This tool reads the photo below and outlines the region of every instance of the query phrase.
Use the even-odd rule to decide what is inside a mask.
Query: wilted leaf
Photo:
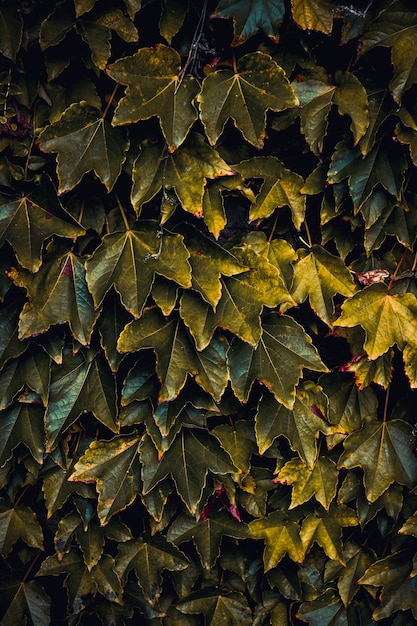
[[[279,28],[284,16],[284,6],[281,0],[249,0],[236,0],[234,3],[229,0],[220,0],[212,17],[217,18],[233,18],[234,34],[234,40],[233,45],[239,45],[257,33],[261,27],[265,34],[274,41],[277,42],[279,37]]]
[[[287,552],[292,561],[300,563],[303,561],[305,553],[300,537],[300,527],[295,521],[289,521],[286,515],[280,511],[275,511],[266,518],[253,521],[249,525],[251,536],[257,539],[265,539],[265,548],[263,557],[265,572],[274,568],[282,559]]]
[[[267,110],[280,111],[292,106],[296,106],[298,102],[284,72],[269,55],[259,52],[248,54],[239,59],[235,73],[228,69],[215,71],[207,76],[203,83],[202,90],[197,96],[201,112],[200,117],[211,145],[215,145],[222,133],[228,119],[232,118],[236,126],[240,130],[247,141],[256,147],[261,148],[264,143]]]
[[[57,153],[57,162],[60,193],[73,189],[87,172],[94,171],[109,192],[119,175],[125,159],[125,153],[129,144],[123,129],[114,128],[104,120],[100,112],[85,101],[73,104],[65,110],[59,120],[42,130],[39,136],[40,147],[44,152]]]
[[[113,120],[113,124],[126,124],[149,118],[156,115],[160,120],[162,129],[170,150],[174,151],[183,143],[190,128],[197,117],[197,111],[192,103],[199,90],[198,82],[191,76],[183,76],[181,72],[181,59],[176,49],[161,45],[151,48],[142,48],[134,56],[122,58],[108,68],[109,75],[118,82],[128,85],[125,97],[121,99],[116,109]]]
[[[35,514],[30,508],[20,505],[14,506],[5,500],[0,500],[0,550],[1,554],[7,557],[11,551],[14,544],[21,538],[27,545],[42,551],[44,549],[43,540],[43,532]]]
[[[417,479],[417,460],[412,451],[409,442],[411,427],[406,422],[397,419],[381,422],[371,418],[367,418],[362,429],[354,432],[344,440],[344,451],[338,462],[339,467],[344,467],[349,469],[353,467],[361,467],[364,471],[364,484],[368,501],[373,502],[394,482],[411,487]]]
[[[332,460],[322,456],[316,459],[313,466],[310,467],[301,460],[296,458],[288,461],[280,470],[274,481],[284,484],[288,484],[293,486],[290,509],[298,506],[306,502],[313,496],[328,511],[331,503],[336,494],[338,478],[338,472],[335,464]]]

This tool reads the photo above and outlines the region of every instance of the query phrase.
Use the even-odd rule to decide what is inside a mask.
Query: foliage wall
[[[1,0],[0,5],[0,471],[1,625],[106,625],[326,625],[416,624],[417,616],[415,390],[417,383],[417,199],[417,17],[414,0],[365,0],[349,5],[329,0],[112,0]]]

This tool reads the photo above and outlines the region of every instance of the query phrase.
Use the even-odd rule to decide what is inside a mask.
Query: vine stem
[[[308,242],[310,249],[313,245],[313,244],[310,231],[308,225],[306,218],[304,221],[304,224],[308,241]]]
[[[388,285],[387,291],[389,292],[393,285],[395,281],[395,280],[406,254],[406,250],[405,249],[391,277],[390,283]],[[415,264],[416,262],[416,257],[414,260]],[[414,263],[413,266],[414,268]]]
[[[118,88],[120,84],[119,82],[116,82],[112,93],[102,115],[102,119],[104,120],[111,106],[116,94]]]
[[[271,232],[268,238],[268,243],[271,243],[273,235],[275,231],[277,225],[278,217],[278,212],[277,212],[273,226],[271,230]]]
[[[115,196],[121,215],[126,229],[128,231],[130,230],[130,226],[128,222],[126,214],[118,196]]]
[[[27,569],[23,577],[22,582],[23,583],[25,583],[27,580],[37,561],[41,553],[39,552],[32,560]]]
[[[27,485],[22,491],[17,499],[14,504],[14,506],[18,506],[18,505],[22,499],[29,488],[29,485]]]
[[[411,268],[411,271],[414,272],[417,265],[417,253],[416,251],[414,258],[413,264]]]

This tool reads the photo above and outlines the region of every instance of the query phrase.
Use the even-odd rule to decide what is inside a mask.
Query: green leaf
[[[252,37],[261,28],[267,36],[277,43],[279,36],[279,28],[284,17],[284,6],[281,0],[270,0],[266,3],[262,0],[237,0],[233,2],[229,0],[220,0],[212,16],[215,18],[233,18],[234,38],[233,45],[239,45]]]
[[[222,593],[217,589],[213,590],[209,588],[204,590],[195,592],[180,602],[177,606],[182,613],[191,614],[203,614],[205,618],[207,626],[251,626],[252,622],[252,613],[243,594],[236,592]]]
[[[48,389],[50,374],[50,359],[42,349],[28,349],[20,359],[14,359],[8,362],[0,374],[0,409],[4,409],[8,407],[16,396],[20,390],[24,392],[25,384],[30,389],[38,394],[43,404],[47,405]],[[23,392],[23,402],[25,396]]]
[[[251,207],[249,215],[250,222],[268,217],[278,208],[286,206],[290,208],[294,225],[299,230],[304,220],[306,197],[301,191],[305,181],[300,175],[286,168],[281,161],[271,156],[265,157],[254,157],[238,164],[234,167],[245,179],[262,178],[263,182],[255,202]]]
[[[76,15],[77,18],[90,11],[94,6],[96,4],[97,0],[74,0],[75,11]]]
[[[44,549],[43,540],[43,532],[35,514],[31,509],[25,506],[19,505],[14,506],[10,503],[4,500],[0,500],[0,551],[4,558],[8,556],[16,542],[21,539],[29,546],[42,551]]]
[[[333,299],[336,294],[340,294],[350,298],[355,292],[355,285],[351,275],[341,259],[332,255],[320,246],[314,245],[309,252],[301,248],[298,253],[298,261],[294,267],[294,281],[292,289],[292,297],[298,302],[303,302],[308,296],[312,307],[319,317],[330,326],[334,317],[334,304]]]
[[[281,316],[271,313],[264,317],[262,325],[263,330],[259,345],[255,348],[236,338],[232,341],[228,354],[228,362],[233,390],[241,402],[246,402],[253,384],[257,380],[267,386],[273,393],[276,399],[290,409],[294,407],[295,397],[295,389],[301,377],[304,366],[316,371],[327,371],[326,367],[322,362],[310,339],[299,324],[288,316]]]
[[[112,298],[109,303],[103,306],[97,325],[98,330],[100,334],[100,342],[104,351],[112,372],[117,372],[123,357],[116,349],[118,339],[123,329],[130,320],[131,322],[131,316],[116,298]]]
[[[13,4],[11,5],[3,4],[0,9],[0,51],[3,56],[14,62],[16,61],[16,56],[21,46],[23,34],[23,24],[20,12],[17,6]]]
[[[148,493],[163,479],[170,473],[173,478],[179,495],[187,507],[191,515],[196,515],[197,507],[202,497],[208,470],[221,475],[238,471],[232,463],[228,454],[221,448],[216,439],[204,431],[183,429],[178,435],[168,451],[162,457],[157,463],[157,452],[148,438],[142,442],[140,452],[143,465],[142,476],[144,486],[143,490],[144,494]]]
[[[231,176],[236,172],[222,159],[217,151],[206,143],[201,135],[197,133],[191,133],[184,144],[171,154],[165,155],[165,146],[153,145],[146,141],[141,146],[141,152],[135,162],[132,173],[133,181],[131,200],[138,215],[141,211],[143,204],[152,200],[163,186],[165,191],[174,190],[183,209],[199,217],[202,215],[202,200],[207,179],[215,179],[221,176]]]
[[[137,453],[140,439],[136,435],[116,437],[109,441],[93,441],[86,452],[77,462],[69,479],[71,481],[95,482],[99,496],[97,512],[102,524],[106,524],[114,514],[128,507],[134,500],[140,488],[140,480]],[[110,470],[112,478],[110,482],[108,478]]]
[[[214,428],[211,432],[219,441],[223,449],[228,453],[236,467],[243,473],[249,473],[251,466],[251,455],[257,451],[254,429],[251,423],[245,420],[238,420],[232,426],[228,424],[222,424]]]
[[[211,145],[216,144],[225,127],[227,120],[232,118],[236,126],[240,130],[247,141],[256,147],[261,148],[264,143],[267,110],[272,110],[276,112],[281,111],[289,107],[296,106],[298,102],[284,72],[269,55],[259,52],[254,52],[246,55],[239,60],[235,74],[229,69],[215,71],[205,78],[201,91],[196,98],[200,105],[200,117]]]
[[[52,468],[45,472],[43,479],[42,488],[43,495],[47,512],[47,517],[50,518],[57,510],[61,509],[71,494],[75,493],[84,498],[93,498],[95,495],[94,488],[90,485],[69,482],[68,479],[72,472],[75,464],[79,456],[79,454],[72,459],[65,459],[61,466],[54,464]]]
[[[274,568],[282,559],[287,553],[292,561],[300,563],[303,561],[305,553],[300,537],[300,529],[298,524],[293,521],[289,521],[286,515],[280,511],[275,511],[266,518],[253,521],[249,525],[251,536],[256,539],[265,539],[265,548],[263,556],[264,567],[266,572]]]
[[[116,109],[113,120],[113,124],[125,124],[147,119],[153,116],[158,116],[164,136],[168,144],[170,151],[176,150],[184,141],[192,125],[197,118],[197,112],[193,102],[199,90],[198,82],[192,76],[183,76],[181,72],[181,59],[176,49],[161,45],[151,48],[142,48],[133,56],[120,59],[109,67],[108,72],[113,79],[127,86],[126,94],[120,101]]]
[[[138,33],[136,28],[130,19],[126,17],[122,11],[117,10],[109,10],[94,17],[89,16],[85,19],[79,20],[77,24],[77,29],[83,39],[91,49],[93,63],[100,69],[105,69],[111,53],[110,38],[111,40],[111,31],[115,31],[121,39],[127,42],[137,42],[139,38]]]
[[[411,487],[417,478],[417,461],[408,442],[410,437],[411,427],[405,421],[396,419],[386,422],[380,422],[368,417],[362,429],[351,434],[344,440],[344,451],[339,460],[338,465],[346,468],[361,467],[364,471],[364,483],[367,497],[370,502],[374,502],[394,482]]]
[[[333,626],[337,624],[348,624],[346,612],[338,594],[333,590],[329,589],[324,594],[313,600],[301,604],[299,609],[296,614],[296,617],[304,621],[308,621],[311,626]]]
[[[140,539],[129,541],[119,545],[119,551],[116,558],[116,566],[115,570],[120,579],[125,580],[130,571],[134,569],[143,593],[145,597],[152,605],[156,603],[160,597],[162,584],[161,572],[165,570],[171,571],[180,571],[187,567],[189,561],[182,552],[160,535],[156,538],[144,540]]]
[[[313,467],[310,467],[301,460],[296,458],[289,461],[282,467],[274,481],[284,484],[288,484],[293,486],[290,509],[294,508],[306,502],[313,496],[328,511],[331,503],[335,497],[338,479],[338,471],[334,462],[326,457],[321,456],[315,460]]]
[[[391,346],[397,345],[399,349],[404,349],[407,342],[414,342],[417,328],[416,324],[417,304],[416,296],[410,293],[390,295],[386,285],[382,283],[376,283],[365,288],[342,305],[342,315],[334,322],[334,326],[353,327],[359,325],[365,330],[366,336],[364,347],[371,360],[383,355]]]
[[[393,111],[393,102],[388,90],[386,89],[382,89],[372,88],[367,92],[369,116],[369,125],[365,133],[361,138],[358,144],[362,154],[368,154],[372,149],[376,143],[379,130],[382,124]]]
[[[209,517],[203,521],[196,522],[191,518],[187,516],[182,516],[176,519],[170,527],[168,533],[168,539],[175,544],[179,545],[192,539],[198,552],[203,567],[208,570],[214,566],[220,554],[220,546],[223,535],[237,539],[243,539],[249,537],[248,529],[246,525],[233,519],[229,514],[224,511],[215,513],[210,513]]]
[[[318,513],[312,513],[304,518],[300,534],[305,552],[308,552],[314,542],[321,546],[328,557],[345,565],[342,549],[341,532],[343,527],[356,526],[358,522],[356,515],[348,506],[332,504],[328,512]]]
[[[69,251],[60,256],[53,257],[43,263],[36,275],[24,269],[13,269],[9,274],[15,284],[27,290],[28,300],[20,314],[19,327],[19,338],[26,338],[47,331],[51,325],[68,322],[74,337],[81,343],[85,345],[89,343],[94,324],[98,316],[98,312],[94,310],[93,301],[87,287],[84,264],[81,258]]]
[[[374,556],[368,551],[363,549],[359,546],[349,542],[346,542],[343,554],[346,564],[345,566],[341,566],[339,562],[329,561],[326,565],[326,569],[325,576],[326,582],[336,580],[339,593],[345,607],[349,606],[359,590],[358,581],[368,568],[374,562]]]
[[[413,515],[406,519],[405,523],[403,525],[399,531],[398,530],[399,534],[411,535],[415,537],[417,537],[417,513],[416,511]]]
[[[45,436],[44,432],[43,417],[44,411],[41,407],[25,403],[17,403],[6,410],[0,412],[0,418],[2,426],[0,437],[0,467],[4,465],[12,456],[14,450],[21,442],[26,446],[33,457],[39,465],[42,466],[45,448],[44,440]]]
[[[56,46],[63,41],[69,31],[74,27],[75,21],[75,15],[72,3],[66,2],[58,2],[51,14],[41,22],[39,42],[41,49],[45,50],[52,46]]]
[[[112,286],[117,290],[126,309],[136,317],[140,317],[152,287],[156,273],[176,282],[185,288],[191,287],[191,268],[188,261],[189,253],[183,242],[183,236],[163,231],[158,239],[157,232],[157,225],[153,222],[144,222],[139,230],[127,230],[123,232],[114,232],[103,237],[101,244],[86,263],[86,277],[89,289],[93,296],[96,307],[100,307],[106,295]]]
[[[72,189],[78,184],[87,172],[93,171],[110,192],[121,171],[122,166],[125,160],[125,153],[129,145],[125,133],[122,129],[114,128],[104,120],[100,112],[85,101],[73,104],[63,112],[59,120],[43,129],[39,136],[40,147],[44,152],[57,153],[57,168],[59,183],[58,191],[62,193]]]
[[[174,399],[186,383],[187,375],[195,376],[197,383],[217,400],[221,397],[227,384],[226,351],[228,346],[226,340],[222,337],[213,338],[209,345],[203,351],[197,352],[186,330],[179,319],[174,318],[167,322],[156,309],[146,309],[141,319],[130,322],[121,333],[118,344],[118,349],[122,352],[130,352],[147,348],[153,348],[157,356],[157,373],[162,385],[159,396],[160,402]]]
[[[189,7],[179,0],[164,0],[162,7],[162,13],[159,22],[160,33],[171,46],[173,37],[175,36],[183,25],[186,15]]]
[[[325,0],[291,0],[292,13],[294,21],[296,22],[298,26],[304,30],[314,30],[322,32],[326,34],[330,34],[333,26],[334,10],[332,6]]]
[[[38,272],[42,262],[41,255],[45,240],[55,234],[64,237],[75,237],[86,233],[77,222],[64,209],[57,198],[52,185],[44,178],[42,187],[27,195],[14,200],[8,200],[3,196],[0,208],[0,246],[6,239],[13,246],[18,260],[21,266],[33,272]]]
[[[76,421],[80,414],[91,411],[99,421],[113,432],[118,430],[115,387],[114,379],[103,356],[92,351],[84,356],[81,352],[75,356],[66,354],[62,366],[52,366],[48,403],[45,418],[45,424],[47,439],[47,450],[51,451],[55,448],[63,431]]]
[[[51,599],[45,592],[42,586],[33,580],[23,582],[11,580],[6,580],[1,585],[2,600],[4,600],[7,607],[5,612],[2,616],[1,622],[2,626],[14,626],[17,624],[26,624],[29,618],[31,624],[38,626],[48,626],[51,622],[50,610],[51,606]]]
[[[369,387],[372,382],[374,382],[386,389],[390,383],[392,376],[392,367],[393,349],[389,349],[386,353],[374,360],[367,359],[365,353],[362,358],[353,360],[346,365],[346,370],[354,373],[355,383],[360,390]]]
[[[369,417],[376,418],[377,416],[378,403],[377,398],[372,389],[367,389],[359,390],[356,383],[352,381],[345,381],[341,377],[337,377],[333,374],[325,375],[320,378],[320,383],[328,399],[329,403],[328,418],[331,423],[339,426],[345,433],[349,434],[360,429],[364,420]]]

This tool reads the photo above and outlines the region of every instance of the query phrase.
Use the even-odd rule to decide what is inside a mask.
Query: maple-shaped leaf
[[[80,455],[80,450],[73,458],[67,458],[59,464],[55,464],[45,472],[43,477],[42,488],[43,495],[47,512],[47,518],[50,518],[57,510],[61,509],[71,494],[75,493],[86,499],[95,497],[95,491],[93,485],[81,483],[68,482],[68,478],[72,473],[74,466]],[[81,445],[81,452],[85,446]]]
[[[351,327],[359,325],[365,330],[366,336],[364,347],[371,360],[381,356],[392,346],[396,345],[401,351],[408,342],[414,343],[416,337],[417,327],[416,317],[417,313],[417,298],[413,293],[395,294],[391,295],[386,284],[377,283],[364,288],[350,299],[346,300],[342,306],[342,315],[334,322],[334,326]]]
[[[108,299],[110,300],[103,305],[99,319],[97,323],[97,328],[100,335],[100,343],[103,349],[110,367],[113,372],[117,372],[124,355],[121,355],[116,348],[118,339],[123,329],[132,318],[125,308],[121,305],[119,300],[113,297]]]
[[[313,466],[310,467],[301,460],[296,458],[289,461],[281,468],[274,481],[284,484],[288,484],[293,486],[290,509],[298,506],[306,502],[313,496],[320,502],[325,509],[329,510],[330,505],[336,494],[338,478],[338,472],[335,464],[331,459],[322,456],[316,459]]]
[[[56,446],[61,433],[77,420],[80,414],[91,411],[99,421],[112,431],[117,433],[118,427],[116,405],[116,395],[114,378],[103,356],[93,350],[84,354],[80,352],[76,355],[66,354],[62,366],[52,366],[47,409],[45,415],[45,425],[47,440],[47,451],[53,450]]]
[[[51,598],[46,593],[42,586],[35,581],[24,581],[5,579],[0,584],[0,591],[2,598],[1,622],[2,626],[13,626],[19,624],[32,624],[38,626],[49,626],[51,623]]]
[[[316,72],[317,76],[312,72],[305,75],[298,75],[296,79],[292,84],[301,107],[299,113],[301,124],[301,130],[304,135],[309,146],[317,157],[323,152],[323,143],[328,125],[328,118],[332,105],[336,105],[341,115],[348,115],[351,119],[351,128],[356,146],[365,134],[369,124],[368,104],[367,92],[357,77],[352,73],[338,70],[335,74],[333,83],[322,73]]]
[[[232,45],[240,45],[257,33],[261,28],[267,36],[274,41],[278,43],[279,35],[279,28],[284,17],[285,9],[282,0],[248,0],[236,0],[232,2],[229,0],[220,0],[211,18],[233,18],[234,38]]]
[[[335,16],[334,7],[326,0],[291,0],[291,5],[293,18],[297,25],[304,30],[313,30],[322,32],[327,34],[331,33],[333,25],[333,20]]]
[[[305,181],[300,175],[286,168],[283,163],[273,156],[254,157],[237,164],[234,168],[246,179],[261,178],[263,182],[257,195],[255,202],[250,208],[249,217],[250,221],[256,220],[268,217],[278,208],[286,206],[290,208],[294,225],[299,230],[304,220],[306,197],[301,191]]]
[[[342,548],[341,534],[344,527],[355,526],[359,523],[355,511],[344,505],[337,505],[332,503],[329,510],[321,513],[312,513],[303,519],[302,527],[300,533],[305,553],[309,551],[311,547],[315,542],[322,547],[327,556],[331,559],[338,561],[344,565],[345,563]]]
[[[235,73],[230,69],[218,70],[209,74],[204,80],[201,92],[197,96],[201,112],[200,116],[208,138],[212,145],[216,144],[225,127],[227,120],[231,118],[246,140],[257,148],[261,148],[264,143],[267,110],[272,110],[277,112],[299,104],[297,99],[283,69],[268,55],[261,52],[254,52],[246,55],[239,59]]]
[[[107,71],[113,79],[127,86],[126,94],[119,102],[112,121],[113,125],[132,123],[149,118],[153,116],[158,116],[164,136],[168,144],[170,151],[176,150],[184,141],[192,125],[197,118],[197,110],[192,103],[199,90],[198,81],[190,75],[184,76],[181,72],[181,58],[177,51],[173,48],[159,44],[151,48],[142,48],[133,56],[120,59],[110,66]]]
[[[320,378],[320,383],[328,399],[328,418],[331,423],[339,426],[341,430],[349,434],[360,429],[364,420],[368,417],[376,418],[377,414],[378,402],[377,398],[373,390],[369,388],[365,389],[358,389],[357,385],[352,381],[347,381],[333,374],[325,375]]]
[[[127,230],[123,232],[114,232],[104,236],[100,245],[86,263],[86,279],[96,307],[100,307],[106,295],[113,285],[120,295],[122,303],[130,313],[136,317],[140,317],[153,283],[156,272],[186,288],[191,287],[191,268],[188,261],[189,253],[183,242],[183,236],[164,231],[158,239],[157,232],[157,224],[153,222],[141,223],[141,228],[137,230]]]
[[[394,71],[389,84],[390,90],[396,102],[400,104],[403,94],[417,81],[417,56],[414,45],[417,34],[417,18],[413,7],[408,7],[402,2],[392,2],[389,7],[382,10],[378,16],[370,25],[361,37],[361,55],[378,46],[382,46],[391,48],[392,63]]]
[[[183,209],[199,217],[202,215],[202,200],[207,179],[215,179],[222,176],[230,176],[235,174],[234,170],[222,159],[217,151],[206,143],[201,135],[197,133],[191,133],[183,144],[171,154],[166,155],[165,146],[154,145],[146,141],[141,144],[141,151],[134,164],[132,173],[133,181],[133,186],[131,194],[131,201],[138,215],[144,203],[150,202],[163,186],[165,191],[174,190]]]
[[[62,558],[64,554],[70,551],[72,540],[75,538],[82,553],[85,565],[90,572],[94,566],[98,563],[103,553],[105,540],[103,531],[96,520],[91,520],[86,527],[79,513],[74,512],[64,516],[59,521],[57,530],[54,537],[54,542],[55,550],[59,558]]]
[[[171,45],[173,37],[175,36],[183,25],[189,8],[187,4],[174,0],[174,2],[164,2],[162,5],[162,12],[159,21],[159,29],[161,34],[167,42]]]
[[[257,452],[256,440],[253,426],[248,420],[238,420],[232,426],[229,424],[220,424],[210,431],[219,441],[222,447],[230,456],[233,462],[240,471],[248,474],[251,468],[250,459],[252,454]]]
[[[183,294],[180,304],[180,315],[188,327],[196,342],[197,348],[201,350],[208,345],[216,327],[227,328],[245,341],[254,346],[258,343],[262,333],[260,315],[264,306],[274,307],[280,304],[287,308],[293,305],[294,301],[287,290],[280,272],[275,264],[271,263],[264,254],[264,250],[257,251],[252,245],[249,237],[238,246],[233,247],[229,250],[243,266],[251,269],[236,275],[221,279],[222,287],[221,297],[215,310],[195,294],[189,291]]]
[[[69,477],[69,481],[95,482],[99,496],[97,510],[99,518],[102,524],[107,523],[112,515],[124,509],[132,503],[140,489],[140,480],[137,451],[140,440],[136,435],[116,437],[109,441],[93,441],[87,450],[80,458],[75,465],[73,473]],[[110,471],[112,480],[108,480]]]
[[[328,173],[328,182],[332,184],[338,183],[347,178],[355,212],[361,210],[364,204],[368,199],[377,185],[381,185],[396,199],[400,200],[406,165],[403,152],[397,144],[390,145],[388,150],[383,141],[377,142],[372,150],[364,156],[360,152],[359,148],[350,148],[343,140],[337,144],[333,153]]]
[[[325,577],[326,582],[337,580],[337,585],[339,593],[345,607],[348,607],[359,590],[358,581],[373,562],[375,557],[371,552],[359,546],[348,541],[344,545],[343,555],[346,565],[342,566],[339,562],[331,561],[326,562]]]
[[[308,296],[310,304],[319,317],[330,326],[334,317],[334,304],[333,299],[336,294],[340,294],[350,298],[355,292],[355,286],[352,276],[341,259],[331,254],[321,246],[313,245],[310,251],[301,248],[298,252],[298,260],[294,267],[294,280],[292,288],[292,296],[296,302],[303,302]]]
[[[157,537],[133,540],[119,544],[119,549],[116,559],[116,566],[115,571],[121,580],[126,580],[130,571],[134,569],[145,598],[152,604],[156,603],[161,593],[162,581],[161,573],[165,570],[172,571],[178,571],[186,568],[189,562],[183,553],[174,545],[159,534]]]
[[[282,511],[276,511],[270,514],[266,518],[253,521],[249,524],[250,536],[256,539],[265,539],[265,547],[263,557],[265,572],[275,568],[285,555],[288,554],[292,561],[299,563],[303,561],[305,553],[300,537],[300,526],[294,521],[289,521],[287,516]]]
[[[169,529],[167,537],[172,542],[179,545],[192,539],[198,552],[203,567],[208,570],[214,566],[220,554],[220,546],[223,535],[237,539],[242,539],[247,538],[249,534],[246,524],[237,521],[229,514],[224,511],[215,513],[210,513],[209,517],[203,520],[197,522],[188,516],[181,516],[175,520]]]
[[[93,63],[101,70],[105,69],[109,58],[111,54],[111,47],[110,43],[112,31],[116,33],[123,41],[134,43],[138,41],[139,37],[138,32],[132,21],[119,9],[111,9],[101,13],[97,13],[87,16],[82,19],[77,21],[77,31],[90,48]]]
[[[216,239],[219,239],[221,232],[226,226],[227,222],[224,201],[224,197],[228,192],[235,195],[239,192],[251,202],[255,202],[255,195],[251,188],[247,185],[239,174],[236,174],[231,176],[225,177],[209,182],[205,187],[202,204],[202,208],[204,221],[208,229]]]
[[[98,0],[74,0],[75,14],[77,18],[88,12],[93,8],[97,1]]]
[[[370,152],[377,141],[378,133],[382,123],[386,120],[389,115],[394,113],[395,106],[391,96],[386,88],[382,89],[373,86],[367,89],[367,93],[369,118],[369,125],[365,133],[361,138],[358,144],[362,154],[366,154]]]
[[[68,322],[74,337],[82,344],[88,344],[98,312],[94,310],[93,301],[87,287],[84,263],[78,256],[71,252],[67,252],[62,255],[54,257],[44,262],[38,272],[34,274],[24,269],[13,269],[9,274],[15,284],[26,289],[28,300],[20,314],[19,325],[19,338],[26,338],[47,331],[51,325]]]
[[[244,595],[235,591],[226,593],[219,590],[210,588],[197,591],[181,600],[177,606],[178,610],[186,614],[203,614],[207,626],[251,626],[253,623],[251,611]]]
[[[44,441],[45,437],[43,421],[44,408],[32,404],[19,402],[13,405],[4,411],[0,412],[1,427],[0,438],[0,468],[12,457],[13,450],[21,443],[26,446],[35,460],[42,466],[44,456],[45,446]]]
[[[110,555],[104,554],[95,566],[89,571],[85,565],[82,556],[75,548],[65,554],[60,560],[57,555],[48,556],[43,562],[36,575],[37,577],[48,576],[58,576],[62,574],[66,574],[64,585],[67,589],[69,600],[69,609],[75,614],[79,613],[90,603],[91,595],[95,597],[98,592],[110,601],[122,604],[122,587],[118,576],[115,572],[115,561]]]
[[[301,603],[295,617],[307,623],[311,626],[334,626],[337,624],[348,624],[348,614],[337,592],[333,589],[327,589],[324,593],[318,596],[314,595],[315,599]]]
[[[23,304],[21,293],[9,293],[6,297],[0,309],[0,368],[2,368],[9,359],[19,356],[25,351],[27,344],[27,340],[19,340],[18,335],[18,323]]]
[[[143,487],[144,495],[148,492],[170,473],[173,477],[178,493],[192,516],[197,513],[197,507],[201,499],[206,482],[208,470],[216,474],[224,474],[236,472],[237,468],[232,463],[229,456],[220,446],[217,440],[205,431],[201,430],[182,429],[167,452],[162,457],[157,463],[157,451],[148,437],[142,441],[140,452],[143,465],[142,471]]]
[[[36,393],[45,406],[47,402],[50,373],[50,358],[41,348],[26,350],[24,354],[18,359],[13,359],[9,361],[0,373],[0,409],[6,409],[17,395],[19,391],[23,391],[23,397],[19,399],[24,402],[25,386]]]
[[[310,339],[299,324],[287,315],[279,316],[271,312],[262,319],[262,335],[256,349],[237,338],[233,339],[228,354],[228,358],[232,387],[239,400],[246,402],[253,384],[257,380],[267,386],[273,393],[276,399],[290,409],[294,407],[295,397],[295,389],[301,377],[304,366],[316,371],[327,371]]]
[[[177,396],[187,380],[187,375],[195,376],[198,383],[218,401],[227,385],[226,351],[228,346],[226,341],[223,337],[213,338],[209,345],[202,351],[196,351],[192,341],[186,329],[178,318],[166,321],[157,309],[147,309],[139,320],[134,320],[127,325],[119,337],[118,348],[121,352],[130,352],[147,348],[153,348],[157,356],[157,372],[162,385],[159,396],[159,402],[171,400]]]
[[[386,353],[374,360],[368,359],[364,353],[363,358],[352,359],[349,363],[345,365],[346,371],[353,372],[356,386],[360,389],[364,389],[370,386],[374,382],[380,385],[385,389],[389,386],[392,376],[393,369],[392,364],[392,360],[394,351],[390,348]],[[404,352],[408,349],[406,345]]]
[[[29,546],[40,550],[44,550],[43,541],[43,532],[35,514],[30,508],[20,505],[13,506],[13,504],[4,500],[0,500],[0,552],[6,557],[8,556],[16,542],[21,539]]]
[[[411,487],[417,478],[417,460],[409,443],[411,431],[411,426],[402,420],[397,419],[381,422],[374,419],[367,418],[362,429],[351,434],[344,440],[344,451],[338,462],[339,467],[350,469],[354,467],[361,467],[364,471],[364,483],[367,497],[370,502],[374,502],[394,482]]]
[[[63,112],[59,120],[43,129],[39,136],[40,147],[44,152],[57,153],[57,170],[59,182],[58,192],[62,193],[73,189],[87,172],[93,171],[110,192],[119,175],[125,159],[125,153],[129,144],[123,129],[115,128],[105,121],[100,112],[85,101],[73,104]]]
[[[2,55],[14,62],[16,61],[16,55],[20,48],[22,42],[23,32],[23,21],[18,7],[13,4],[8,6],[7,4],[2,6],[0,12],[0,51]]]
[[[33,272],[37,272],[41,264],[41,253],[45,240],[55,234],[61,237],[75,237],[85,233],[81,226],[64,209],[58,199],[49,180],[45,177],[41,185],[33,192],[15,199],[8,199],[3,196],[1,200],[0,211],[0,246],[6,239],[13,246],[18,260],[21,266]]]

